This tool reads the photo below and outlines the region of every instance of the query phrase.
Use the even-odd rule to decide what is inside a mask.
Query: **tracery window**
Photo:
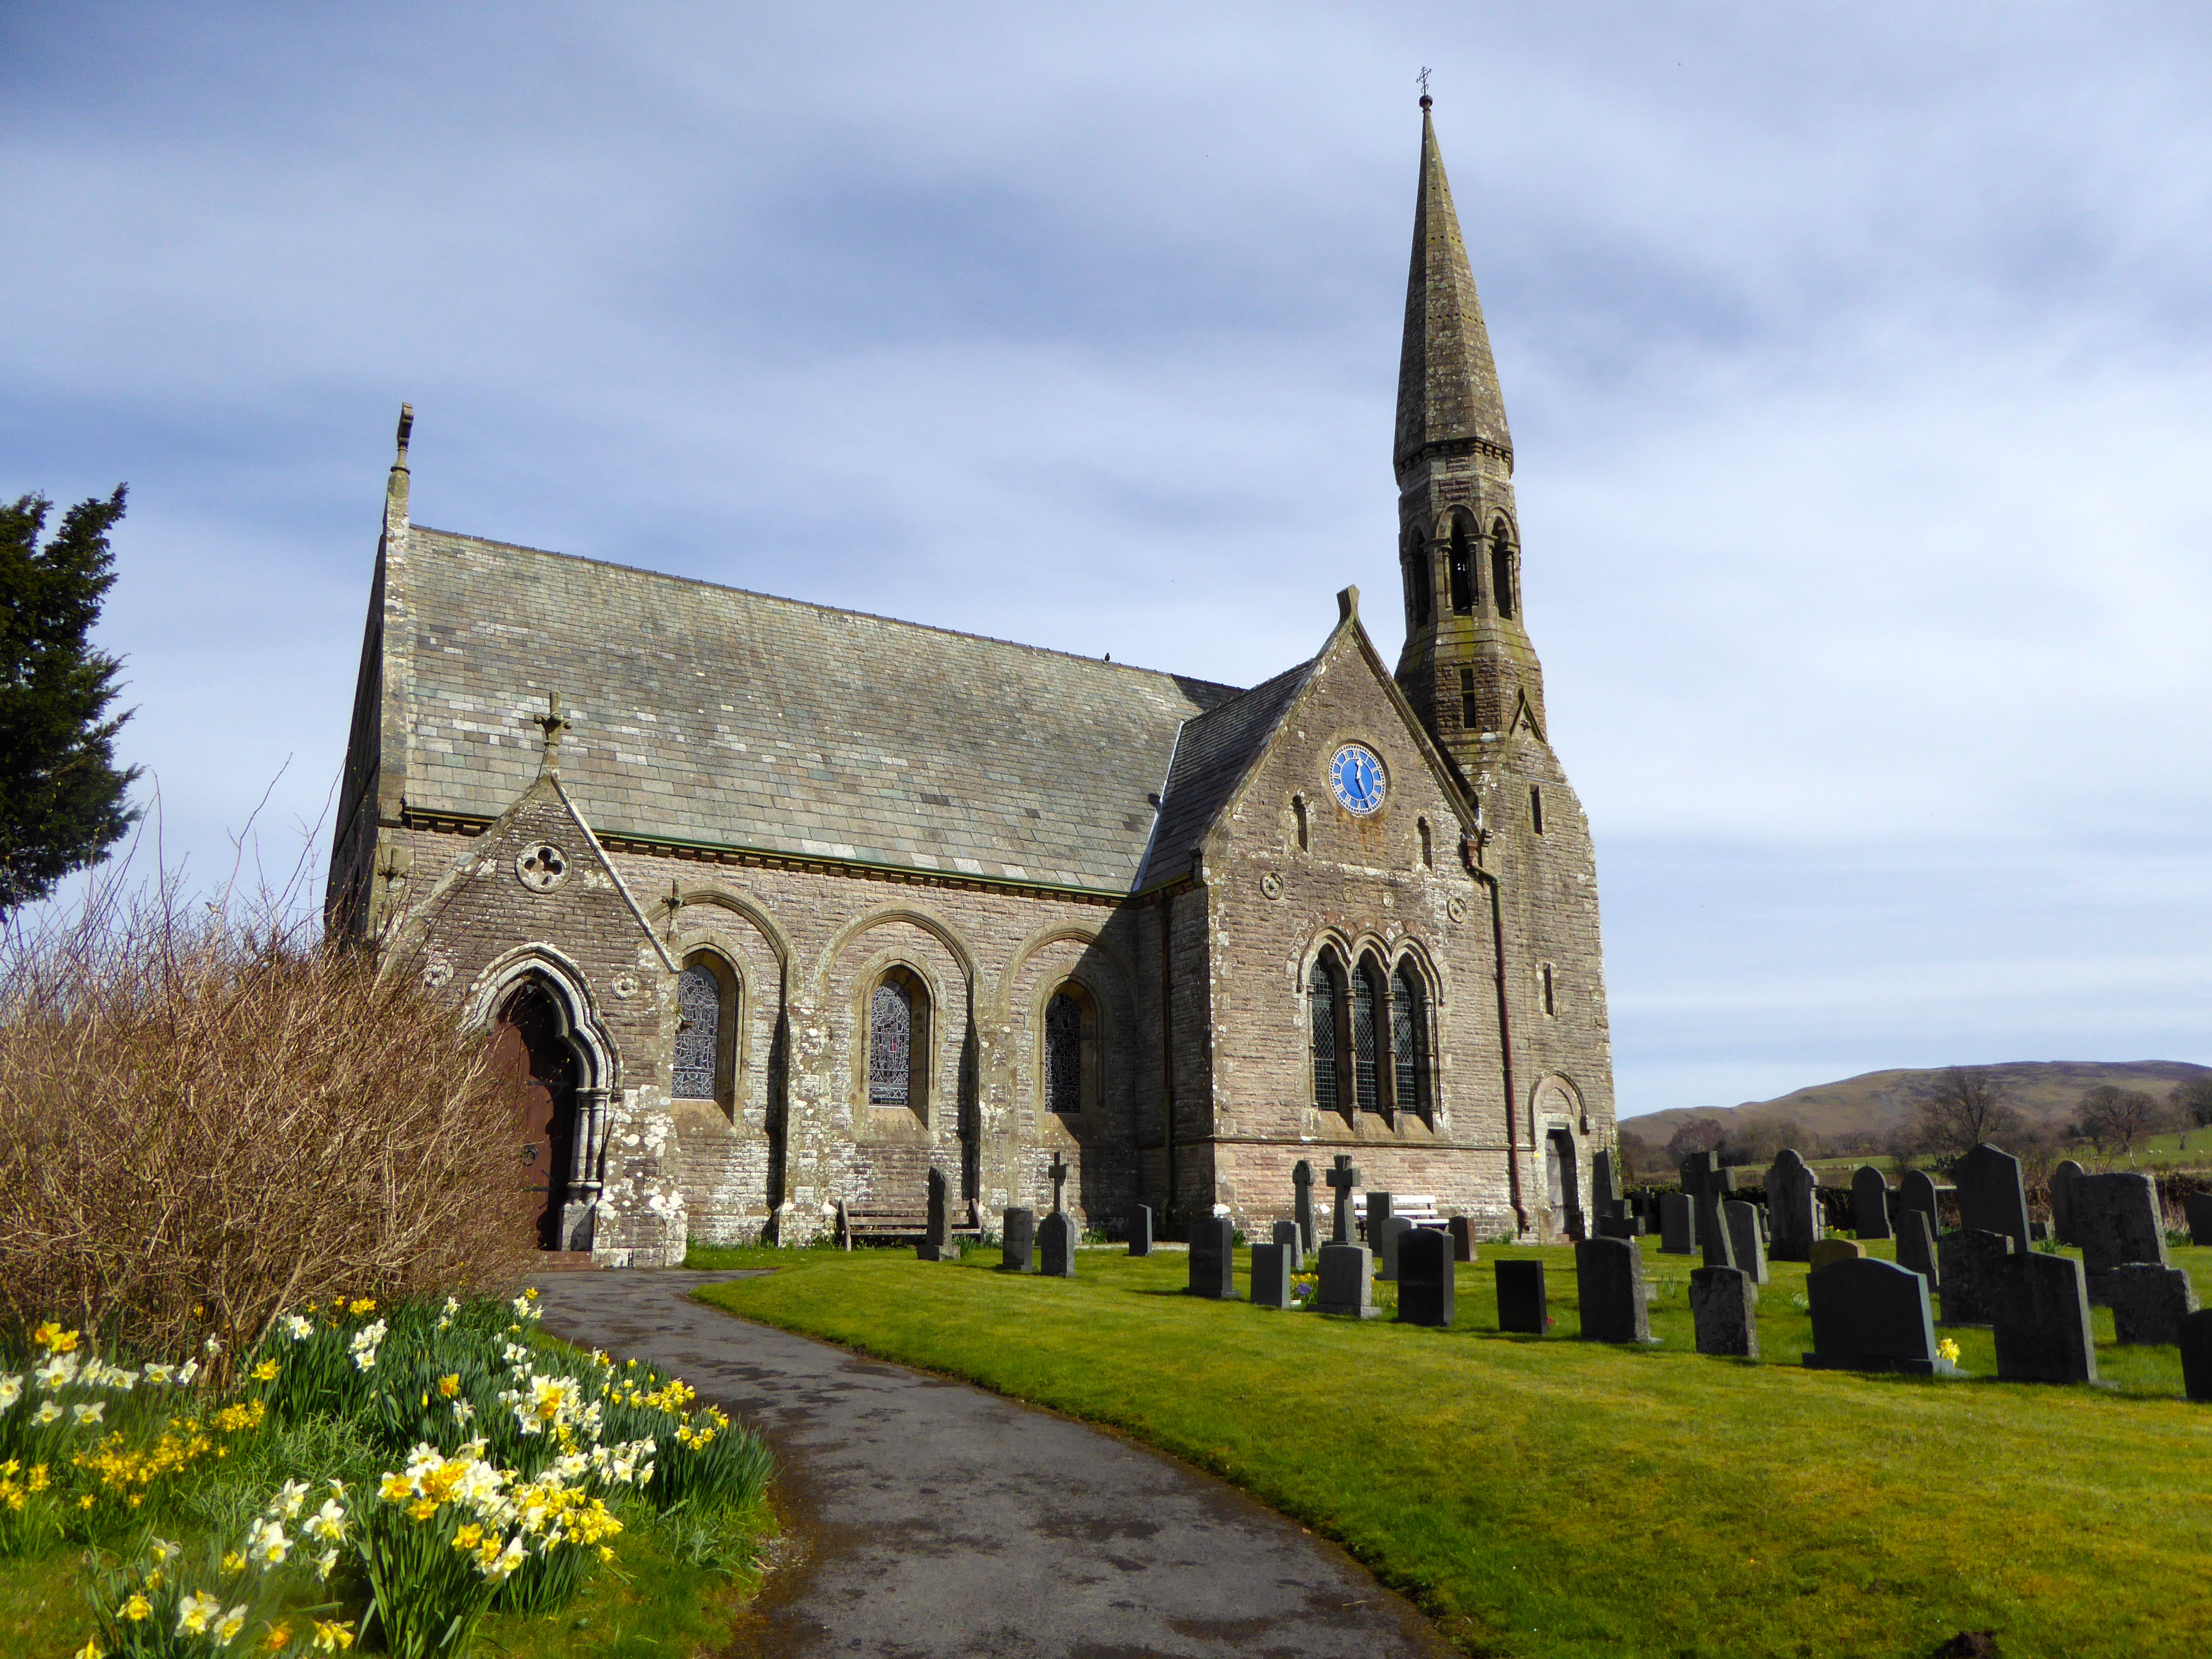
[[[681,1018],[675,1041],[673,1094],[679,1098],[720,1099],[725,1080],[722,1020],[725,985],[711,966],[696,962],[684,969],[678,979],[678,1004]]]
[[[914,1010],[912,996],[906,985],[889,976],[878,984],[872,995],[870,1006],[869,1100],[873,1106],[903,1107],[910,1104],[913,1097],[912,1078]]]
[[[1315,962],[1309,982],[1310,1023],[1315,1103],[1321,1111],[1336,1111],[1339,1108],[1335,980],[1326,960]]]
[[[1398,1108],[1426,1115],[1428,1109],[1428,1019],[1422,985],[1410,962],[1402,962],[1394,975],[1392,1005],[1392,1043],[1395,1067],[1395,1101]]]
[[[1078,997],[1065,990],[1055,994],[1048,1003],[1045,1021],[1045,1064],[1047,1104],[1051,1111],[1065,1114],[1079,1114],[1083,1109],[1083,1043],[1084,1007]]]
[[[1378,1006],[1386,1001],[1374,963],[1363,961],[1353,975],[1352,992],[1352,1021],[1354,1053],[1354,1079],[1358,1107],[1363,1113],[1381,1111],[1377,1062]]]

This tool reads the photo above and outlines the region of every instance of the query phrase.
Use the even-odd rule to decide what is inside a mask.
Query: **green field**
[[[2109,1313],[2099,1310],[2100,1363],[2117,1390],[1997,1384],[1988,1333],[1957,1333],[1970,1381],[1929,1382],[1804,1370],[1803,1267],[1779,1263],[1760,1303],[1761,1363],[1696,1355],[1686,1295],[1689,1259],[1659,1256],[1646,1241],[1658,1348],[1630,1350],[1578,1343],[1571,1250],[1486,1247],[1483,1255],[1545,1260],[1554,1328],[1545,1340],[1498,1334],[1489,1262],[1460,1267],[1459,1320],[1446,1332],[1206,1302],[1182,1294],[1187,1257],[1083,1251],[1075,1282],[998,1273],[993,1250],[954,1265],[921,1263],[908,1250],[695,1252],[692,1266],[774,1266],[775,1273],[701,1291],[715,1305],[1126,1430],[1231,1480],[1342,1544],[1436,1615],[1448,1636],[1472,1654],[1922,1656],[1961,1630],[1996,1629],[2006,1656],[2197,1655],[2212,1648],[2212,1407],[2182,1401],[2176,1351],[2112,1348]],[[2212,1302],[2212,1249],[2174,1251]]]

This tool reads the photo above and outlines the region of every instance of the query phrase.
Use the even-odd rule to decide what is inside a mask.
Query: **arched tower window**
[[[1319,1110],[1333,1112],[1340,1109],[1337,1030],[1336,976],[1326,957],[1315,962],[1309,981],[1310,1033],[1315,1103]]]
[[[1476,601],[1473,540],[1466,516],[1455,514],[1452,519],[1449,542],[1449,580],[1451,605],[1455,612],[1464,614],[1473,611]]]
[[[1352,992],[1352,1023],[1354,1054],[1354,1077],[1357,1102],[1361,1112],[1379,1112],[1382,1109],[1377,1065],[1379,1012],[1387,1005],[1378,971],[1371,961],[1362,961],[1353,975]]]
[[[1433,839],[1431,825],[1425,817],[1417,820],[1419,862],[1421,868],[1432,869],[1434,866]]]
[[[869,1002],[868,1097],[871,1106],[922,1110],[927,1021],[927,994],[910,973],[896,968],[886,974],[872,992]]]
[[[1411,539],[1404,556],[1409,624],[1413,629],[1424,628],[1430,622],[1433,600],[1431,549],[1418,534]]]
[[[734,1055],[735,1009],[734,981],[718,961],[702,955],[691,957],[679,976],[678,988],[680,1020],[675,1041],[672,1093],[677,1098],[722,1100],[729,1091]]]
[[[1410,962],[1401,962],[1394,975],[1392,1005],[1392,1041],[1396,1105],[1401,1109],[1428,1116],[1431,1103],[1428,1096],[1428,1018],[1422,983]]]
[[[1491,583],[1498,617],[1510,620],[1516,613],[1511,540],[1508,524],[1501,518],[1493,524],[1491,542]]]
[[[1082,999],[1070,988],[1054,993],[1046,1007],[1044,1057],[1046,1102],[1048,1110],[1063,1115],[1079,1115],[1084,1109],[1085,1011]]]

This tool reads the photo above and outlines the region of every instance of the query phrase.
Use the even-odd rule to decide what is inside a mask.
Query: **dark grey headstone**
[[[1723,1217],[1722,1199],[1717,1182],[1710,1181],[1693,1200],[1699,1216],[1696,1231],[1702,1247],[1704,1267],[1737,1268],[1733,1237]]]
[[[2179,1342],[2183,1320],[2199,1308],[2190,1277],[2185,1271],[2148,1263],[2124,1264],[2104,1275],[2105,1300],[2113,1311],[2117,1342],[2124,1345],[2167,1345]]]
[[[1698,1152],[1691,1155],[1680,1167],[1680,1191],[1691,1203],[1692,1246],[1692,1249],[1703,1247],[1706,1243],[1702,1207],[1699,1201],[1711,1188],[1717,1176],[1716,1154],[1710,1152]]]
[[[1363,1245],[1334,1243],[1324,1245],[1318,1254],[1318,1271],[1315,1308],[1320,1313],[1373,1319],[1380,1313],[1372,1302],[1372,1254]]]
[[[1917,1208],[1900,1208],[1898,1216],[1896,1259],[1899,1264],[1920,1274],[1926,1280],[1931,1292],[1940,1291],[1941,1284],[1936,1243],[1929,1214]]]
[[[1398,1322],[1449,1328],[1455,1316],[1455,1265],[1450,1239],[1444,1232],[1431,1229],[1415,1229],[1400,1238],[1398,1248],[1399,1295]]]
[[[1251,1300],[1255,1305],[1285,1309],[1292,1307],[1291,1252],[1296,1245],[1279,1243],[1253,1245],[1250,1252]],[[1295,1224],[1281,1224],[1289,1228],[1295,1237]]]
[[[1702,1267],[1691,1272],[1689,1297],[1692,1310],[1697,1351],[1702,1354],[1758,1358],[1759,1352],[1755,1314],[1755,1287],[1747,1271],[1735,1268]]]
[[[1889,1194],[1884,1176],[1871,1165],[1863,1165],[1853,1173],[1852,1186],[1855,1231],[1860,1241],[1892,1237],[1888,1211]]]
[[[1387,1223],[1393,1212],[1394,1204],[1393,1196],[1389,1192],[1370,1189],[1364,1194],[1364,1241],[1380,1256],[1384,1249],[1383,1241]]]
[[[1318,1247],[1313,1206],[1313,1172],[1310,1161],[1301,1158],[1295,1164],[1292,1174],[1294,1187],[1294,1221],[1299,1231],[1302,1250],[1308,1255]]]
[[[1638,1245],[1631,1241],[1601,1238],[1579,1242],[1575,1247],[1582,1339],[1588,1340],[1621,1343],[1650,1343],[1649,1311]]]
[[[1078,1231],[1074,1218],[1062,1209],[1046,1217],[1038,1225],[1037,1251],[1040,1273],[1048,1277],[1073,1278]]]
[[[954,1261],[959,1258],[960,1247],[951,1240],[948,1212],[946,1178],[942,1170],[933,1167],[927,1172],[927,1218],[924,1239],[917,1248],[917,1255],[924,1261]]]
[[[2186,1195],[2184,1200],[2185,1215],[2192,1244],[2200,1246],[2212,1244],[2212,1193],[2196,1193]]]
[[[1033,1209],[1018,1206],[1006,1208],[1002,1214],[1002,1270],[1025,1273],[1034,1267],[1036,1219]]]
[[[1849,1258],[1814,1271],[1807,1277],[1814,1347],[1802,1357],[1808,1368],[1877,1371],[1895,1370],[1920,1375],[1953,1375],[1953,1368],[1936,1353],[1927,1286],[1921,1276],[1889,1261],[1874,1258]]]
[[[2002,1235],[1975,1230],[1941,1235],[1937,1248],[1943,1322],[1946,1326],[1978,1326],[1993,1323],[1996,1291],[2015,1252],[2011,1239]]]
[[[1662,1254],[1686,1255],[1693,1253],[1695,1232],[1692,1200],[1687,1194],[1668,1193],[1660,1195]]]
[[[1610,1149],[1600,1147],[1592,1155],[1591,1195],[1591,1210],[1600,1222],[1624,1218],[1626,1214],[1615,1161],[1616,1156]]]
[[[2000,1380],[2064,1383],[2099,1381],[2085,1279],[2081,1263],[2070,1257],[2030,1250],[2014,1255],[1999,1279],[1991,1305]]]
[[[1767,1251],[1760,1224],[1760,1207],[1744,1200],[1727,1200],[1722,1206],[1726,1231],[1731,1244],[1734,1267],[1747,1274],[1754,1287],[1769,1283]],[[1724,1265],[1708,1262],[1708,1266]]]
[[[1349,1154],[1335,1155],[1332,1169],[1324,1176],[1325,1182],[1334,1190],[1333,1243],[1344,1245],[1354,1243],[1352,1229],[1352,1194],[1361,1179],[1361,1172],[1354,1166]]]
[[[1771,1231],[1770,1254],[1775,1261],[1808,1261],[1812,1243],[1820,1237],[1814,1176],[1797,1152],[1787,1148],[1779,1153],[1765,1178]]]
[[[2184,1318],[2179,1335],[2180,1357],[2183,1369],[2185,1396],[2191,1401],[2212,1401],[2212,1310],[2192,1313]]]
[[[1597,1224],[1598,1236],[1602,1237],[1632,1238],[1644,1236],[1644,1224],[1641,1218],[1632,1214],[1621,1217],[1600,1218]]]
[[[1547,1325],[1544,1263],[1537,1260],[1501,1260],[1493,1263],[1500,1332],[1544,1335]]]
[[[2161,1267],[2170,1266],[2154,1183],[2150,1175],[2136,1172],[2079,1176],[2071,1184],[2070,1223],[2095,1299],[2100,1301],[2098,1277],[2125,1263],[2142,1262]]]
[[[1415,1227],[1410,1218],[1396,1215],[1387,1215],[1382,1220],[1378,1250],[1378,1276],[1386,1282],[1395,1282],[1399,1276],[1398,1253],[1404,1236]],[[1375,1237],[1370,1226],[1370,1239]]]
[[[2072,1224],[2072,1186],[2074,1182],[2087,1173],[2085,1167],[2075,1159],[2065,1159],[2059,1162],[2053,1169],[2048,1182],[2054,1233],[2061,1244],[2078,1244]]]
[[[1214,1299],[1237,1299],[1234,1281],[1233,1222],[1227,1217],[1206,1217],[1194,1221],[1191,1229],[1188,1293]]]
[[[2019,1161],[1990,1144],[1982,1142],[1957,1161],[1954,1170],[1962,1230],[1999,1233],[2013,1239],[2016,1253],[2026,1254],[2030,1245],[2026,1201]]]
[[[1278,1221],[1273,1226],[1273,1243],[1286,1249],[1290,1270],[1294,1273],[1304,1270],[1304,1253],[1299,1226],[1296,1221]]]
[[[1927,1215],[1930,1237],[1941,1231],[1936,1186],[1932,1177],[1923,1170],[1907,1170],[1899,1181],[1895,1211],[1899,1215],[1907,1209],[1919,1210]]]
[[[1457,1261],[1474,1261],[1479,1258],[1473,1223],[1468,1217],[1459,1216],[1451,1218],[1449,1224],[1449,1232],[1452,1243],[1454,1259]]]
[[[1154,1217],[1150,1206],[1139,1205],[1136,1206],[1130,1223],[1128,1240],[1128,1254],[1133,1256],[1148,1256],[1152,1253]]]

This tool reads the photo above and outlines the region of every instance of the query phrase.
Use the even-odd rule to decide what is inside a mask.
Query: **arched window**
[[[1084,1043],[1085,1007],[1079,996],[1064,989],[1049,999],[1045,1013],[1044,1068],[1047,1106],[1054,1113],[1079,1115],[1084,1108]]]
[[[731,983],[710,960],[695,956],[679,975],[678,989],[680,1020],[675,1041],[672,1092],[677,1098],[721,1100],[729,1085],[733,1047],[734,1002]]]
[[[1455,611],[1462,614],[1472,612],[1475,604],[1474,557],[1468,520],[1463,515],[1455,514],[1451,523],[1449,546],[1449,579],[1451,604]]]
[[[1354,1051],[1354,1080],[1358,1107],[1363,1113],[1381,1111],[1377,1062],[1379,1012],[1387,1002],[1374,963],[1364,960],[1354,973],[1352,991],[1352,1021]]]
[[[1426,817],[1417,819],[1419,863],[1423,869],[1432,869],[1434,866],[1432,830]]]
[[[1405,555],[1405,567],[1410,625],[1416,629],[1425,626],[1430,622],[1433,599],[1432,591],[1431,553],[1425,542],[1417,536],[1412,538]]]
[[[1402,961],[1393,977],[1392,1029],[1395,1099],[1398,1109],[1427,1115],[1430,1104],[1428,1095],[1428,1020],[1422,984],[1411,963]]]
[[[1326,959],[1316,961],[1309,981],[1310,1024],[1315,1104],[1322,1111],[1336,1111],[1340,1109],[1337,1036],[1336,981],[1329,963]]]
[[[915,1103],[913,1071],[915,1013],[912,992],[901,978],[888,975],[877,985],[871,997],[868,1066],[869,1100],[872,1106],[907,1107]]]
[[[1501,518],[1493,524],[1491,542],[1492,589],[1499,617],[1510,619],[1516,615],[1512,551],[1509,526]]]

